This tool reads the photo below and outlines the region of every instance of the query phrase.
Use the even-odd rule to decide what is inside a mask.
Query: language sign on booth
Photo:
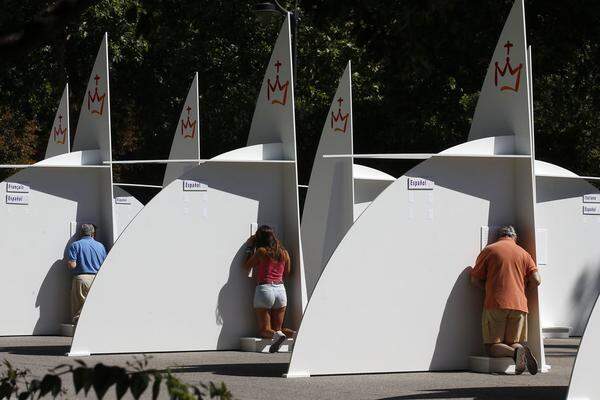
[[[115,197],[115,202],[116,204],[125,205],[129,205],[131,204],[131,200],[130,197],[120,196],[119,197]]]
[[[29,196],[24,194],[7,194],[6,197],[6,204],[24,205],[28,205],[29,203]]]
[[[589,194],[583,196],[583,202],[586,203],[600,203],[600,194]]]
[[[186,191],[207,191],[209,187],[205,184],[197,181],[189,180],[184,180],[183,183],[183,190]]]
[[[408,189],[411,190],[433,190],[435,186],[435,182],[424,178],[420,178],[408,177],[407,181],[408,183]]]
[[[9,193],[29,193],[30,191],[30,187],[26,184],[10,182],[6,182],[6,192]]]
[[[586,215],[600,215],[600,205],[584,205],[583,208],[583,214]]]

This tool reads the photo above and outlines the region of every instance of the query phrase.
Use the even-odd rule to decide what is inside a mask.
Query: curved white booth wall
[[[109,247],[112,242],[112,231],[104,228],[113,225],[110,210],[110,168],[94,165],[83,166],[75,164],[77,160],[96,158],[94,152],[75,152],[50,158],[12,176],[0,185],[2,200],[0,204],[0,218],[4,228],[0,232],[0,252],[3,256],[2,278],[0,282],[0,302],[12,305],[6,308],[0,316],[0,335],[47,335],[60,333],[60,324],[70,322],[70,292],[71,278],[66,266],[65,252],[70,242],[78,237],[78,225],[83,222],[92,222],[99,226],[99,240]],[[26,193],[11,193],[8,182],[27,185]],[[140,209],[142,205],[136,200],[131,203],[131,208]]]
[[[72,346],[71,354],[231,349],[239,348],[239,337],[254,335],[256,331],[252,302],[254,282],[241,267],[245,256],[244,245],[253,225],[266,223],[273,226],[285,244],[294,239],[285,234],[294,227],[294,220],[285,216],[294,205],[287,202],[283,192],[294,190],[294,162],[229,162],[222,160],[198,166],[170,184],[151,200],[132,223],[112,249],[84,307]],[[298,267],[297,255],[293,253],[294,271],[288,285],[288,325],[297,329],[302,312],[300,271]],[[183,181],[193,181],[204,185],[200,191],[185,191]]]
[[[600,385],[598,385],[597,362],[600,352],[600,309],[597,299],[587,325],[584,330],[584,335],[580,344],[571,377],[567,399],[570,400],[592,400],[600,398]]]
[[[540,304],[543,326],[548,327],[562,326],[571,328],[571,335],[576,336],[582,335],[600,289],[600,247],[597,242],[600,237],[600,215],[584,211],[584,207],[600,209],[600,191],[584,179],[571,172],[552,164],[536,161],[536,173],[554,176],[537,176],[537,203],[536,218],[538,249],[538,262],[542,276],[544,296]]]
[[[464,369],[468,368],[468,356],[482,353],[480,318],[483,300],[479,290],[470,286],[466,267],[472,265],[480,250],[482,228],[517,222],[517,227],[522,233],[534,230],[530,220],[516,212],[516,201],[527,198],[530,187],[521,175],[530,173],[530,157],[516,158],[434,157],[417,166],[386,189],[352,226],[332,256],[314,291],[304,316],[291,361],[289,375],[306,375]],[[540,338],[536,296],[531,298],[530,341],[539,353]],[[436,183],[434,190],[409,190],[408,177],[426,178]],[[323,339],[323,332],[338,331],[341,327],[352,334],[336,335],[335,346]]]
[[[354,189],[354,220],[356,220],[377,197],[386,188],[396,180],[393,176],[376,169],[358,164],[354,164],[353,167]]]

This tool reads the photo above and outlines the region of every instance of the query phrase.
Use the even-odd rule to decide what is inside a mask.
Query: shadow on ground
[[[48,356],[65,356],[69,352],[70,348],[69,346],[19,346],[17,347],[0,347],[0,352],[6,352],[10,354],[23,355]]]
[[[171,372],[184,374],[185,373],[212,373],[216,375],[238,376],[255,377],[276,377],[281,378],[284,373],[286,373],[289,365],[288,363],[270,363],[266,364],[252,363],[247,363],[243,364],[209,364],[185,367],[171,368]]]
[[[564,386],[536,386],[520,387],[497,387],[475,388],[465,388],[445,389],[425,391],[419,394],[413,394],[405,396],[390,397],[379,399],[382,400],[394,400],[409,399],[413,400],[424,399],[463,399],[486,400],[561,400],[566,398],[568,388]]]

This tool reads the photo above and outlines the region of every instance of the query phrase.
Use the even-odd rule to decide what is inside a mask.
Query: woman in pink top
[[[291,267],[289,254],[279,241],[270,227],[264,225],[259,228],[254,236],[247,241],[251,245],[248,258],[245,264],[245,268],[252,270],[257,284],[255,291],[253,304],[258,318],[259,330],[259,335],[264,338],[274,339],[269,351],[276,352],[288,336],[292,336],[295,332],[289,329],[282,328],[287,304],[287,296],[283,282],[284,278],[290,274]]]

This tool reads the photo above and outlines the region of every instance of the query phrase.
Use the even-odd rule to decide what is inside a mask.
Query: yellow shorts
[[[508,344],[527,342],[527,313],[515,310],[497,309],[484,309],[482,316],[482,326],[483,340],[485,344],[505,343]]]

